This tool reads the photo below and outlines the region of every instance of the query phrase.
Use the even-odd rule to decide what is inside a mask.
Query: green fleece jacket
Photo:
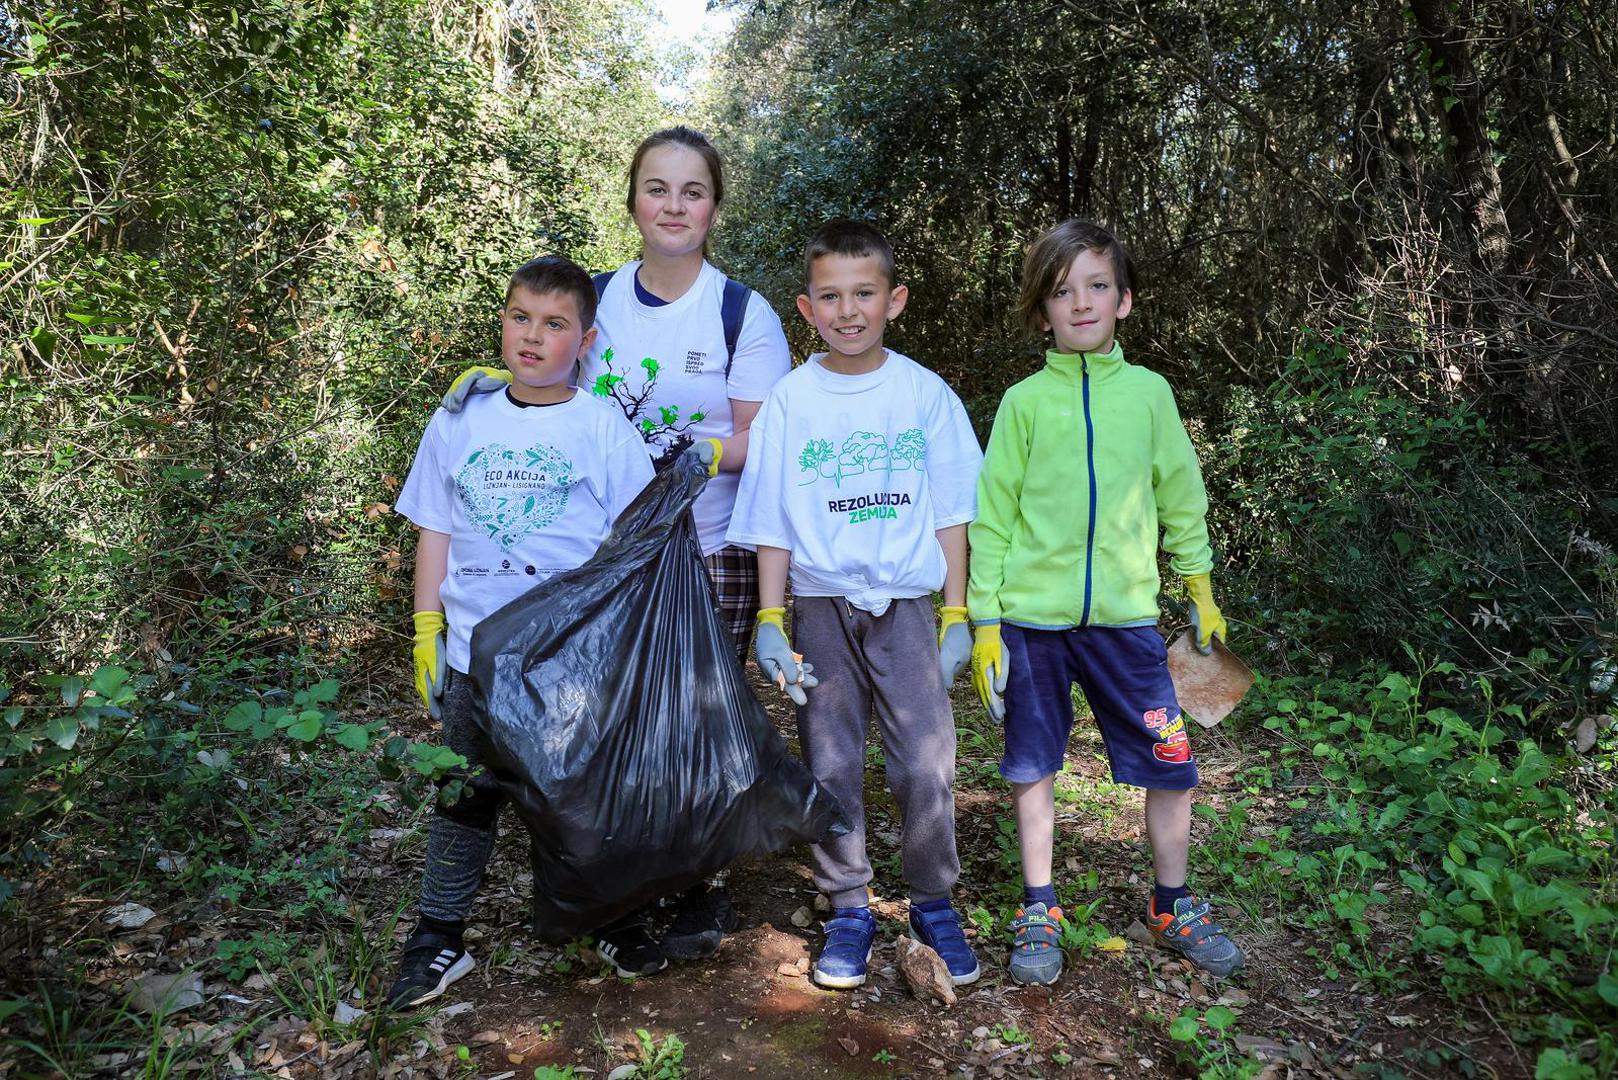
[[[1159,374],[1126,362],[1116,341],[1109,353],[1069,354],[1048,351],[1045,368],[1008,389],[997,411],[978,485],[978,516],[969,528],[971,553],[968,608],[975,624],[1006,622],[1031,628],[1062,629],[1085,625],[1122,626],[1154,623],[1159,614],[1157,552],[1160,527],[1173,570],[1184,577],[1211,571],[1212,557],[1205,520],[1207,497],[1194,449],[1181,421],[1171,389]]]

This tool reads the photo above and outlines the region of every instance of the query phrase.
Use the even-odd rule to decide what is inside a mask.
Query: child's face
[[[895,286],[886,279],[881,259],[874,255],[864,256],[825,255],[813,260],[807,294],[798,296],[798,308],[805,319],[812,324],[834,354],[848,360],[869,358],[882,350],[885,325],[901,313],[907,301],[907,288],[902,285]]]
[[[502,315],[502,356],[505,367],[512,373],[515,387],[537,389],[568,385],[575,363],[586,354],[596,332],[594,328],[582,326],[577,300],[572,295],[559,292],[540,292],[518,285],[512,289]]]
[[[1064,353],[1107,352],[1112,346],[1117,322],[1127,316],[1133,304],[1130,291],[1120,289],[1110,260],[1100,251],[1086,250],[1079,253],[1068,267],[1065,278],[1043,303],[1043,326],[1054,335],[1056,351]]]
[[[646,251],[669,257],[677,257],[701,250],[712,225],[715,210],[712,175],[702,155],[688,147],[667,143],[655,147],[644,155],[637,170],[633,219],[642,236]]]

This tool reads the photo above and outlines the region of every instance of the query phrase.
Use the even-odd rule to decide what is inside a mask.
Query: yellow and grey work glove
[[[756,660],[767,678],[774,683],[797,705],[804,705],[808,701],[804,690],[818,686],[818,680],[811,674],[813,666],[802,662],[802,656],[793,651],[784,631],[784,607],[760,609],[757,617],[755,651]]]
[[[1217,636],[1223,643],[1228,637],[1227,623],[1212,597],[1210,574],[1205,573],[1187,577],[1185,581],[1191,602],[1191,622],[1198,651],[1204,655],[1212,653],[1212,641]]]
[[[966,608],[945,606],[941,610],[939,645],[941,670],[947,686],[953,684],[960,672],[970,661],[972,649],[972,638]]]
[[[441,402],[442,408],[451,413],[457,413],[463,409],[466,401],[472,395],[503,390],[512,383],[513,376],[509,370],[487,366],[475,366],[464,371],[453,381]]]
[[[1008,659],[1003,650],[1000,625],[997,623],[975,627],[971,657],[972,679],[981,701],[993,720],[1003,724],[1005,717],[1003,698],[1008,682]]]
[[[444,613],[436,610],[424,610],[413,613],[414,635],[413,656],[415,684],[419,696],[433,719],[440,719],[445,671],[445,634],[447,625]]]
[[[692,444],[685,452],[692,455],[705,466],[710,479],[717,475],[723,454],[723,447],[719,439],[703,439]]]

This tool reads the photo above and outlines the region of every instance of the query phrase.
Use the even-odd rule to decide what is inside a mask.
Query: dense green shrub
[[[1611,1018],[1618,1014],[1618,978],[1609,968],[1618,933],[1613,851],[1618,805],[1611,782],[1613,734],[1601,736],[1605,750],[1593,768],[1562,750],[1549,752],[1526,736],[1526,713],[1517,705],[1500,703],[1490,681],[1412,654],[1403,673],[1368,664],[1326,679],[1314,674],[1262,680],[1243,709],[1260,727],[1250,733],[1241,783],[1248,793],[1283,793],[1296,813],[1291,824],[1258,832],[1249,827],[1252,796],[1229,804],[1222,815],[1203,804],[1197,811],[1216,825],[1197,855],[1225,880],[1225,894],[1310,931],[1326,978],[1349,973],[1373,983],[1396,984],[1416,969],[1431,970],[1439,987],[1458,1000],[1485,991],[1509,1006],[1508,1014],[1551,1060],[1569,1059],[1569,1079],[1609,1075],[1618,1062]]]
[[[438,23],[420,0],[366,0],[337,7],[216,0],[129,6],[79,16],[25,5],[17,77],[24,107],[0,119],[0,212],[17,223],[0,253],[0,316],[10,331],[0,432],[11,456],[0,482],[0,629],[6,670],[68,670],[113,651],[182,657],[351,642],[365,637],[400,587],[401,527],[386,512],[436,394],[452,372],[494,348],[495,312],[509,268],[543,250],[563,250],[589,262],[621,249],[608,183],[622,167],[623,142],[657,115],[643,45],[622,27],[612,3],[581,2],[545,10],[558,26],[511,27],[496,58],[472,20]],[[525,51],[537,33],[546,49],[568,48],[581,74],[560,84]]]
[[[266,796],[271,818],[286,812],[280,763],[380,753],[382,768],[418,778],[443,770],[430,749],[386,738],[375,715],[353,716],[406,686],[400,636],[409,579],[409,529],[390,509],[433,402],[454,371],[496,348],[497,308],[511,267],[545,250],[597,263],[625,253],[616,191],[628,143],[659,118],[652,63],[630,0],[580,0],[533,9],[525,22],[505,24],[505,4],[445,19],[426,0],[360,0],[334,5],[287,0],[160,1],[81,10],[28,3],[0,15],[0,42],[14,53],[6,93],[20,104],[0,118],[0,313],[7,337],[0,379],[0,709],[0,883],[70,879],[94,853],[74,839],[80,826],[98,820],[119,834],[127,815],[144,815],[141,837],[181,838]],[[385,692],[337,707],[333,672],[346,679],[375,638],[392,663]],[[225,867],[256,857],[225,847],[207,853]],[[117,849],[109,865],[141,866],[140,853]],[[577,69],[555,80],[559,59]]]
[[[1327,339],[1294,356],[1282,377],[1262,390],[1235,388],[1227,395],[1218,429],[1207,434],[1204,456],[1212,506],[1211,518],[1245,619],[1271,639],[1278,660],[1292,644],[1312,649],[1318,662],[1351,664],[1368,655],[1398,660],[1405,643],[1507,681],[1512,698],[1525,704],[1600,705],[1605,694],[1588,703],[1591,669],[1610,656],[1617,627],[1612,606],[1618,591],[1618,557],[1591,533],[1592,509],[1536,448],[1511,445],[1464,401],[1436,392],[1413,394],[1406,387],[1350,381],[1345,372],[1348,346]]]

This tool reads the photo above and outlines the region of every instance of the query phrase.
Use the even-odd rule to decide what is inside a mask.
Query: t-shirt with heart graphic
[[[516,402],[508,392],[471,397],[459,414],[439,409],[430,421],[395,508],[419,527],[450,535],[448,571],[440,592],[448,625],[445,662],[463,674],[470,664],[470,634],[479,621],[553,574],[580,566],[594,554],[616,518],[654,474],[641,437],[617,409],[582,392],[563,403],[540,406]]]

